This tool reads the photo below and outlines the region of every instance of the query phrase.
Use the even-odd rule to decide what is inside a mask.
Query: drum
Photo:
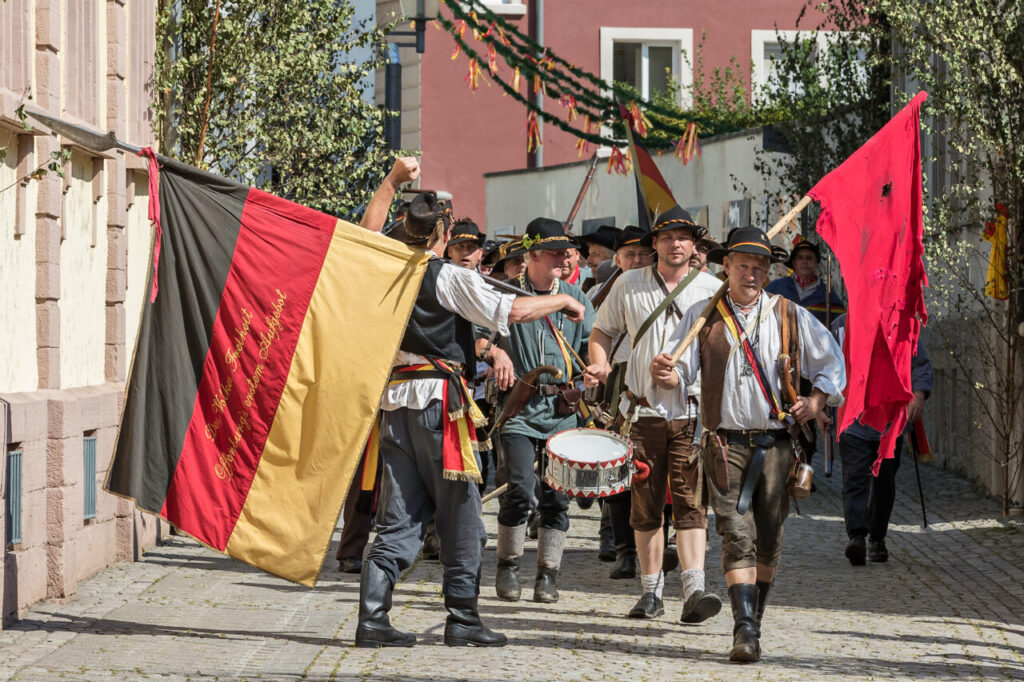
[[[590,498],[611,496],[622,492],[629,488],[633,446],[630,440],[613,432],[599,429],[574,428],[554,434],[546,443],[547,463],[545,470],[545,480],[551,487],[569,496]]]

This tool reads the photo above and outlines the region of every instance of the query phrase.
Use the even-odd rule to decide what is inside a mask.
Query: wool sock
[[[689,569],[682,572],[683,596],[685,601],[696,591],[705,591],[705,572],[700,569]]]
[[[657,598],[661,599],[663,597],[664,581],[664,573],[659,571],[659,573],[650,575],[641,575],[643,593],[653,592]]]

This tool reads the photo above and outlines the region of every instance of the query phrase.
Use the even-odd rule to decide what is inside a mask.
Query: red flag
[[[921,325],[928,320],[922,292],[927,280],[923,264],[923,232],[919,110],[928,93],[921,92],[877,133],[843,163],[815,185],[808,194],[822,205],[816,229],[838,257],[849,298],[845,345],[848,378],[844,405],[838,413],[840,434],[860,415],[861,422],[883,433],[875,474],[883,458],[892,458],[896,439],[906,425],[906,406],[912,398],[910,371]]]

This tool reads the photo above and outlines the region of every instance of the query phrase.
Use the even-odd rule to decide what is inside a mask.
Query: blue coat
[[[817,286],[801,299],[799,288],[791,275],[771,281],[765,289],[767,293],[780,295],[802,306],[814,315],[822,324],[826,324],[826,284],[820,277],[817,282]],[[840,315],[846,312],[844,303],[835,291],[831,291],[831,320],[835,319]]]

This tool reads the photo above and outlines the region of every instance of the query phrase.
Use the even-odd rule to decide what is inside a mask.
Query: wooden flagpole
[[[712,312],[728,289],[728,283],[726,280],[705,307],[700,316],[674,351],[672,355],[673,363],[677,363],[685,351],[693,341],[704,326]],[[766,233],[769,240],[785,229],[812,201],[811,196],[805,196]]]

